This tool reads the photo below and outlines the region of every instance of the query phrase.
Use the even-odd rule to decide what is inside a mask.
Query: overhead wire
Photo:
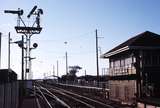
[[[89,32],[79,35],[73,37],[73,36],[66,39],[68,40],[72,41],[68,43],[71,43],[69,45],[73,46],[72,44],[74,44],[74,45],[74,49],[78,48],[76,49],[81,49],[86,48],[86,43],[84,47],[84,43],[83,45],[84,41],[86,41],[86,37],[89,39],[91,39],[91,37],[89,38],[86,36],[94,36],[89,34],[93,34],[95,32],[91,31],[93,32]],[[43,43],[49,43],[56,44],[57,46],[57,43],[61,44],[65,42],[64,41],[65,39],[58,39],[60,40],[54,39],[56,40],[52,39],[54,40],[48,39],[49,40],[40,39],[36,39],[33,41],[41,41]],[[84,52],[80,51],[75,53],[69,52],[73,55],[78,55],[87,54],[91,54],[95,52],[93,51],[88,51],[90,52],[86,51],[82,51]],[[53,54],[57,53],[56,54],[64,53],[62,52],[58,52],[51,50],[47,51],[49,53],[55,53]],[[89,42],[91,42],[90,40]],[[75,44],[73,43],[77,43]],[[80,42],[77,42],[78,41]]]

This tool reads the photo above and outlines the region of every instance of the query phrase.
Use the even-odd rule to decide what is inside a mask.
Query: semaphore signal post
[[[31,55],[31,50],[36,48],[37,46],[38,48],[38,44],[36,43],[33,44],[33,47],[31,47],[31,39],[32,35],[36,34],[40,34],[40,33],[42,29],[42,27],[40,25],[40,17],[43,13],[43,10],[41,9],[37,9],[37,6],[34,6],[33,8],[27,16],[28,20],[29,18],[30,20],[31,16],[34,16],[35,19],[32,25],[33,26],[26,26],[26,25],[21,16],[23,15],[24,11],[22,9],[18,8],[18,10],[14,11],[16,10],[5,10],[4,13],[7,13],[14,14],[18,15],[17,22],[17,26],[15,26],[15,28],[16,32],[21,34],[25,35],[25,41],[22,42],[23,46],[22,44],[23,47],[21,47],[22,49],[22,56],[23,54],[22,58],[22,80],[25,79],[32,79],[33,75],[32,71],[31,70],[31,60],[36,58],[32,58]],[[24,50],[25,52],[25,56],[23,55]],[[23,64],[24,62],[24,58],[25,60],[25,65]],[[23,70],[24,68],[25,66],[25,70]]]

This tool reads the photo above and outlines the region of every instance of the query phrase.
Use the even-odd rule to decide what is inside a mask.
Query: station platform
[[[36,103],[36,98],[33,96],[28,96],[30,97],[26,97],[24,98],[22,103],[21,104],[20,108],[38,108],[37,101]]]

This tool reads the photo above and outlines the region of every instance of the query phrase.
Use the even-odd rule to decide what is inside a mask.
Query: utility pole
[[[87,73],[86,70],[84,70],[85,74],[84,78],[86,82],[86,77]]]
[[[96,36],[96,59],[97,71],[97,85],[99,88],[99,65],[98,52],[98,36],[97,29],[95,30]]]
[[[53,78],[55,75],[55,66],[53,64]]]
[[[8,69],[10,69],[10,44],[11,38],[10,37],[10,33],[9,31],[8,38]]]
[[[57,78],[59,75],[59,64],[57,59]]]
[[[19,44],[18,45],[21,49],[22,47],[22,58],[21,56],[22,60],[22,72],[21,77],[23,81],[24,79],[24,37],[22,34],[22,40],[20,41],[11,42],[10,32],[9,31],[8,38],[8,69],[12,69],[10,67],[10,54],[11,56],[10,52],[11,50],[10,49],[10,45],[13,43]]]
[[[65,54],[66,62],[66,76],[68,73],[68,57],[67,50]],[[63,42],[65,43],[66,46],[67,44],[67,42]]]
[[[67,50],[65,54],[66,60],[66,76],[68,73],[68,59]]]
[[[22,34],[22,77],[21,75],[23,81],[24,79],[24,36]]]

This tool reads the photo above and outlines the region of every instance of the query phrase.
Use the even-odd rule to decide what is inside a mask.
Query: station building
[[[120,102],[123,104],[133,105],[137,105],[138,108],[146,108],[150,106],[152,107],[150,108],[159,108],[160,104],[160,35],[153,33],[149,31],[147,31],[133,37],[122,43],[116,47],[107,52],[100,56],[105,59],[109,59],[109,77],[110,75],[109,86],[110,91],[109,93],[110,99],[116,101]]]

